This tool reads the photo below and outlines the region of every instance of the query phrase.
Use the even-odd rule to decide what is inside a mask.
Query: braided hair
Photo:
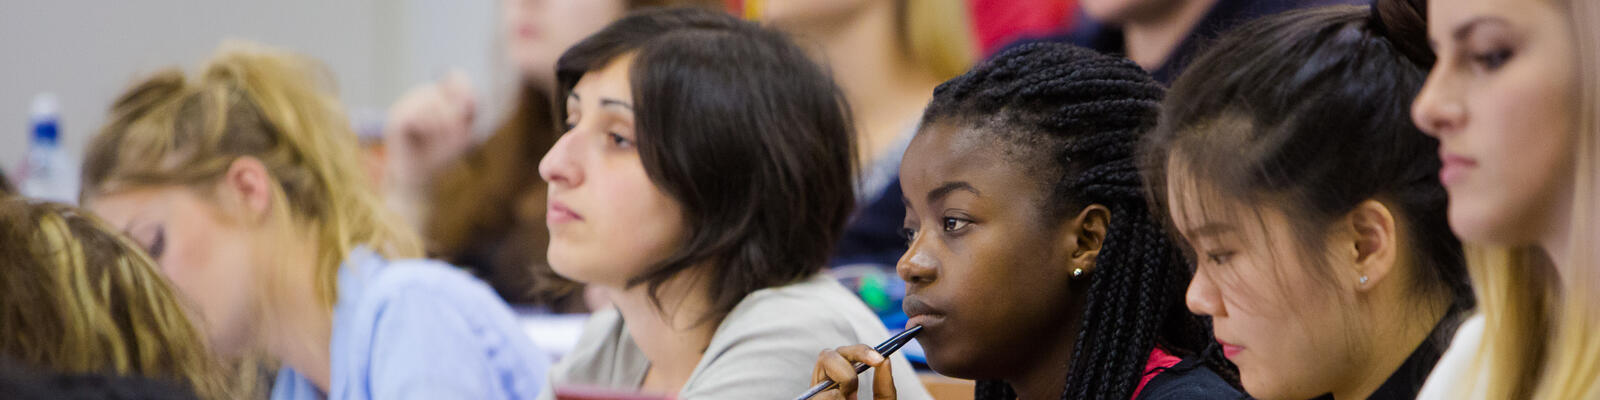
[[[1105,241],[1090,275],[1080,331],[1076,338],[1062,399],[1130,399],[1154,345],[1180,357],[1203,355],[1217,372],[1232,379],[1231,368],[1215,351],[1208,325],[1187,311],[1182,297],[1191,275],[1179,249],[1150,214],[1134,151],[1141,136],[1155,126],[1164,89],[1135,63],[1066,44],[1038,43],[1019,46],[938,87],[922,121],[924,127],[937,122],[951,123],[994,137],[1007,155],[1042,180],[1041,187],[1049,196],[1041,216],[1056,221],[1091,204],[1102,204],[1112,213]],[[1016,393],[1002,381],[981,381],[974,396],[980,400],[1013,398]]]

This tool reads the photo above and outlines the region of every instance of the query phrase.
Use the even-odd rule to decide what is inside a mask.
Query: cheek
[[[1017,347],[1016,343],[1046,343],[1076,336],[1076,332],[1063,331],[1081,311],[1073,307],[1070,279],[1064,269],[1044,260],[1051,258],[1043,247],[1029,244],[1030,240],[1020,240],[1018,235],[992,235],[987,238],[969,237],[966,242],[953,246],[951,254],[940,263],[939,281],[934,284],[940,298],[947,306],[947,318],[938,347],[928,347],[930,363],[937,363],[941,373],[972,377],[983,377],[1021,365],[1032,365],[1031,358],[1038,355]]]
[[[1478,155],[1479,166],[1462,184],[1449,187],[1451,198],[1449,214],[1451,224],[1466,240],[1518,246],[1538,240],[1540,230],[1552,217],[1548,212],[1566,206],[1570,195],[1574,156],[1571,119],[1573,106],[1567,80],[1544,78],[1548,76],[1563,76],[1565,72],[1545,66],[1529,66],[1539,68],[1520,73],[1507,72],[1507,76],[1485,87],[1471,105],[1470,126],[1460,135],[1470,151]]]
[[[1229,313],[1225,317],[1212,320],[1218,339],[1244,347],[1244,351],[1230,359],[1239,367],[1242,384],[1251,395],[1258,398],[1311,398],[1329,390],[1330,366],[1347,365],[1345,340],[1348,327],[1336,313],[1342,307],[1324,300],[1337,295],[1314,287],[1310,276],[1289,271],[1272,271],[1262,264],[1253,267],[1241,266],[1240,275],[1223,279],[1218,288]]]
[[[174,220],[168,230],[169,237],[166,251],[160,263],[164,272],[183,297],[198,309],[204,329],[216,351],[231,354],[245,347],[247,342],[248,313],[254,278],[249,275],[251,254],[247,240],[242,240],[231,232],[202,224],[187,224],[180,220]]]
[[[597,180],[598,176],[591,174],[586,184],[592,192],[586,194],[587,204],[582,229],[552,236],[549,254],[552,266],[559,274],[581,282],[619,286],[670,256],[683,242],[686,230],[680,206],[651,183],[641,170],[637,175],[627,174],[612,180]]]

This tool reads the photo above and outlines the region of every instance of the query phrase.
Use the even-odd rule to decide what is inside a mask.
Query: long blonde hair
[[[1542,250],[1533,247],[1503,248],[1486,247],[1468,250],[1469,268],[1485,322],[1484,338],[1469,376],[1488,377],[1482,398],[1600,399],[1600,286],[1600,254],[1592,246],[1600,241],[1600,163],[1600,75],[1600,27],[1591,23],[1600,19],[1600,4],[1587,0],[1565,0],[1565,4],[1578,61],[1575,78],[1579,85],[1574,126],[1576,167],[1568,243],[1569,254],[1566,260],[1550,260]],[[1560,271],[1553,261],[1565,266]]]
[[[915,63],[925,66],[941,82],[965,73],[976,62],[977,52],[966,0],[897,0],[900,15],[898,35]]]
[[[293,54],[249,43],[228,43],[203,66],[196,80],[187,80],[181,70],[171,69],[156,73],[130,88],[113,104],[110,121],[89,144],[84,166],[84,199],[142,186],[183,185],[197,188],[216,183],[236,160],[247,157],[261,161],[276,184],[274,205],[287,212],[278,213],[316,237],[320,244],[315,269],[317,296],[329,310],[337,299],[337,267],[353,248],[365,245],[389,258],[421,257],[420,242],[414,233],[390,216],[360,172],[356,138],[335,98],[322,89],[330,80],[317,63]]]
[[[117,234],[100,221],[64,205],[30,202],[21,198],[0,199],[0,297],[0,357],[13,359],[27,366],[60,373],[110,373],[167,380],[192,388],[203,398],[223,398],[222,375],[204,345],[204,337],[192,323],[178,297],[153,264],[132,242]]]

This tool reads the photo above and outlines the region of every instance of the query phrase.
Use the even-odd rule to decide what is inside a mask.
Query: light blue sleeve
[[[473,306],[476,296],[453,296],[444,289],[412,286],[386,297],[373,322],[368,392],[373,400],[407,399],[534,399],[547,373],[547,362],[518,329],[505,305],[497,302]]]

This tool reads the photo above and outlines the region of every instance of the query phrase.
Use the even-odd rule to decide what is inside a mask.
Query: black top
[[[1410,400],[1415,399],[1426,379],[1448,346],[1456,329],[1462,321],[1459,316],[1447,316],[1438,323],[1427,339],[1414,350],[1402,364],[1368,399],[1373,400]],[[1334,400],[1333,395],[1329,394],[1313,400]]]
[[[1182,359],[1184,360],[1153,377],[1139,394],[1136,400],[1181,400],[1185,399],[1216,400],[1235,400],[1248,398],[1242,392],[1231,386],[1213,371],[1201,364],[1201,359],[1197,357]]]
[[[1231,28],[1260,17],[1300,8],[1341,4],[1368,4],[1363,0],[1219,0],[1194,27],[1189,34],[1167,57],[1160,66],[1150,71],[1156,81],[1169,85],[1206,44]],[[1071,32],[1059,35],[1023,39],[1006,46],[1011,47],[1028,42],[1041,41],[1064,42],[1092,49],[1107,54],[1126,55],[1125,38],[1121,28],[1080,16]]]

